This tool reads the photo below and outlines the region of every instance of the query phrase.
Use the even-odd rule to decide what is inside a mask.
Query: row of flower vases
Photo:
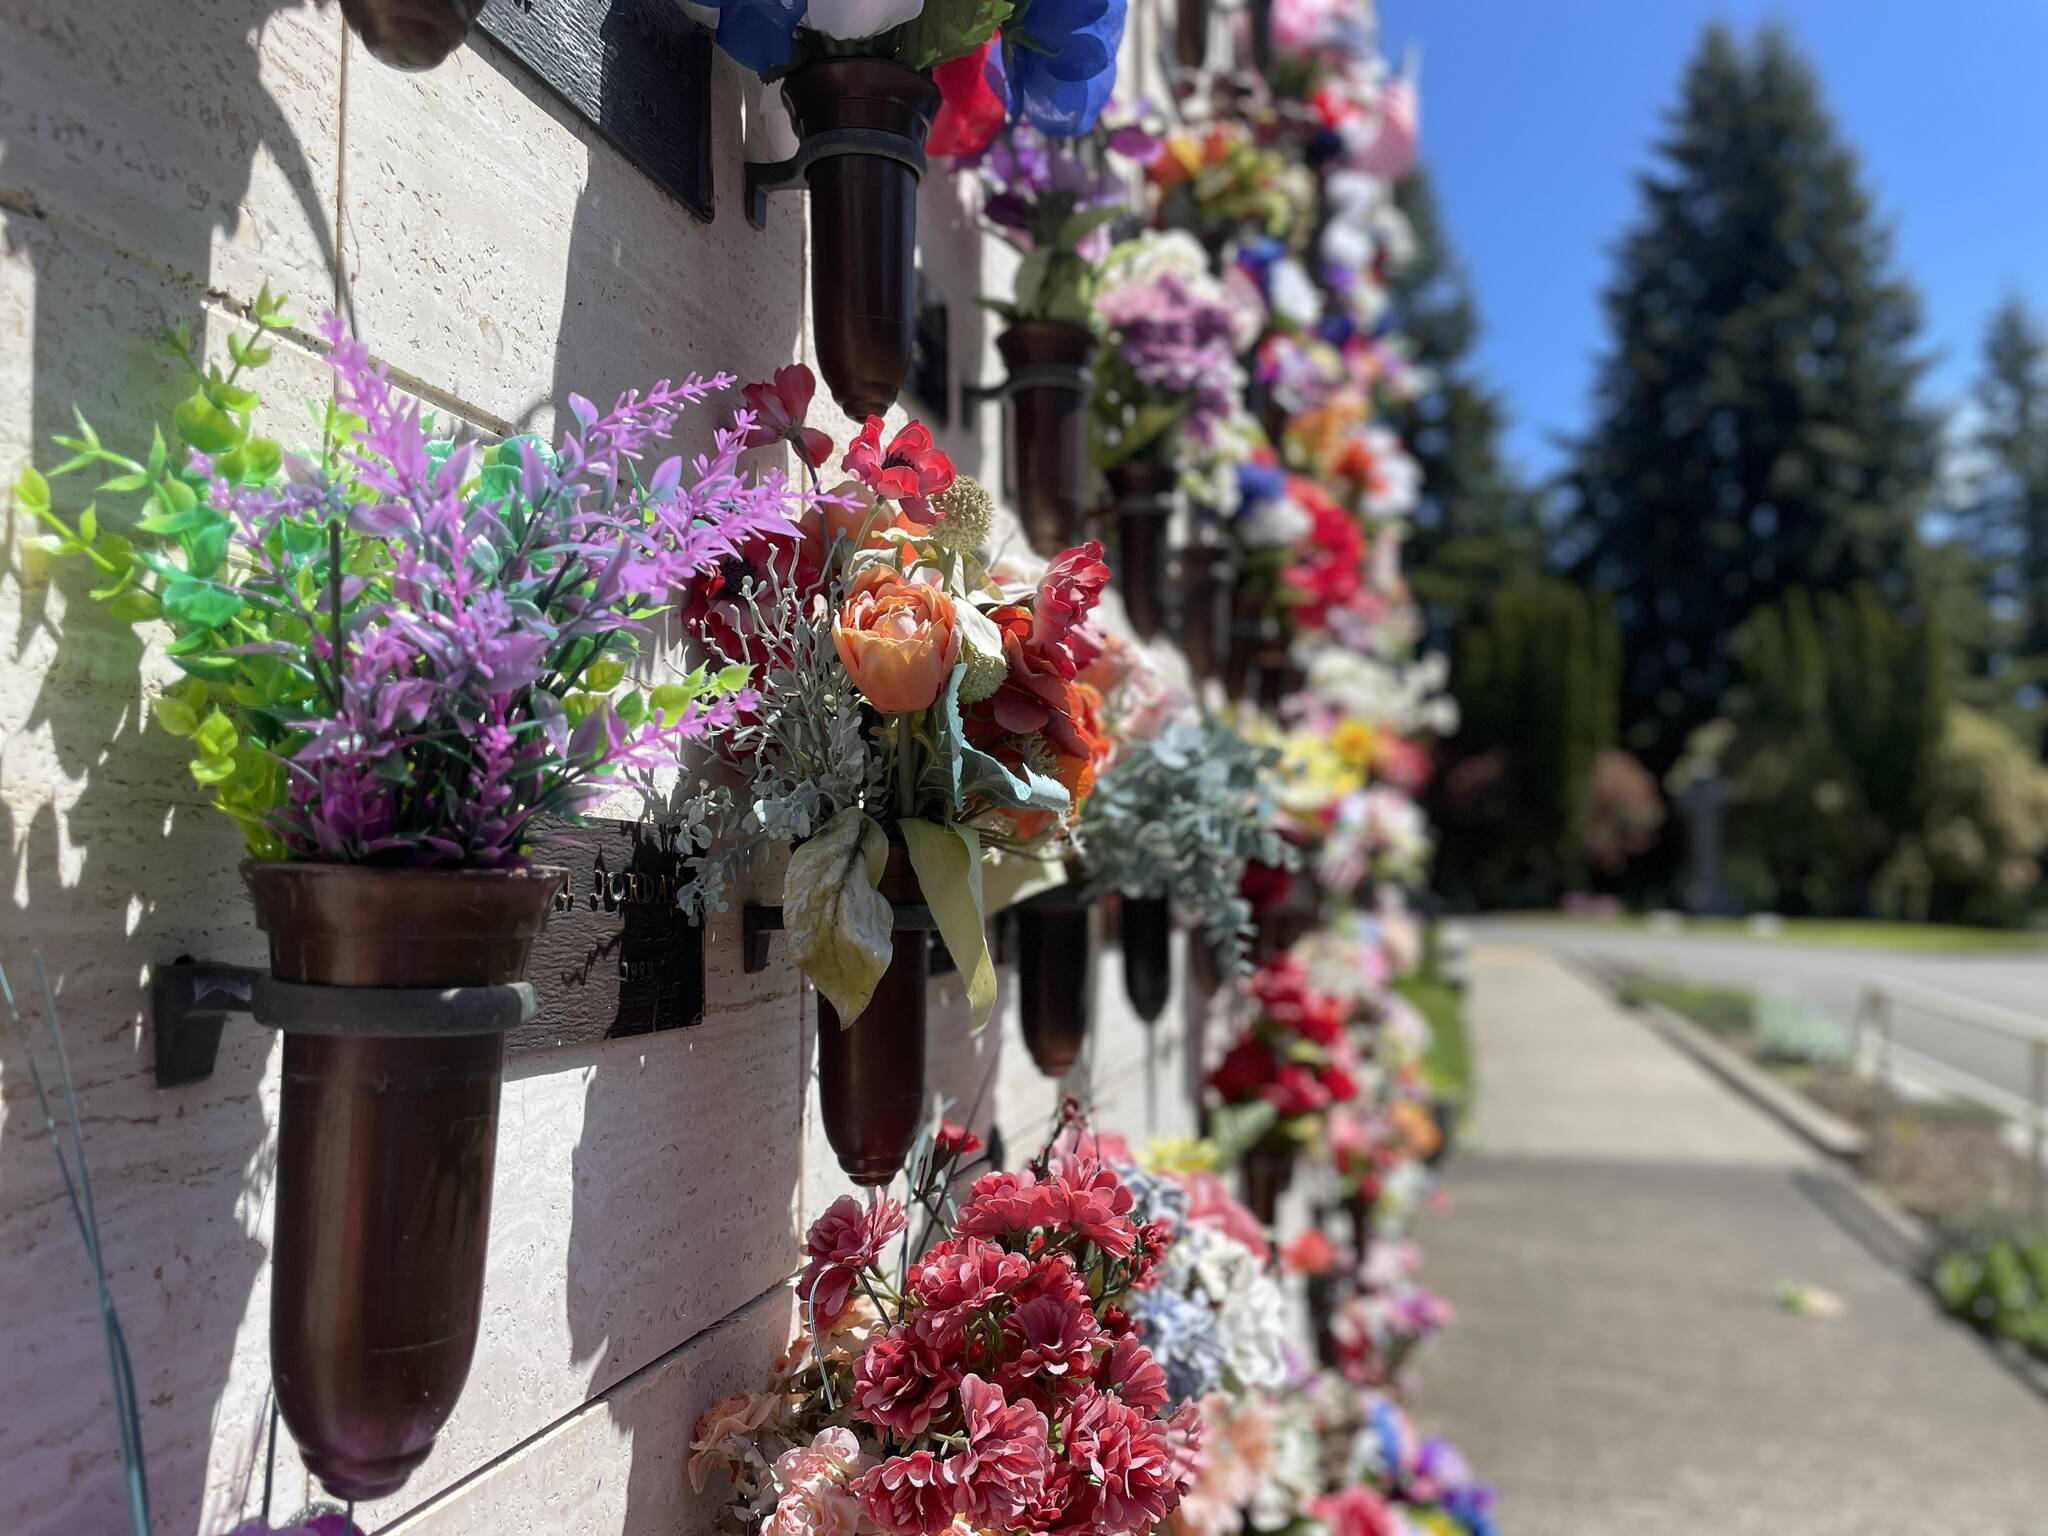
[[[249,863],[243,867],[259,926],[268,936],[271,978],[318,1000],[286,1022],[279,1118],[271,1350],[279,1408],[310,1469],[336,1497],[361,1501],[393,1493],[428,1454],[466,1379],[479,1329],[504,1049],[503,1029],[478,1030],[458,1001],[463,990],[519,984],[564,872],[546,865],[505,871],[422,871],[298,863]],[[893,957],[867,1008],[848,1028],[821,996],[817,1029],[820,1109],[829,1142],[854,1183],[882,1186],[897,1173],[923,1124],[928,931],[910,922],[896,928]],[[1033,1058],[1048,1076],[1062,1076],[1080,1055],[1088,1027],[1092,911],[1077,880],[1016,912],[1021,1025]],[[1126,986],[1142,1019],[1154,1022],[1168,999],[1171,918],[1164,899],[1121,902]],[[894,844],[878,890],[901,912],[921,911],[923,897],[905,848]],[[435,1013],[392,1009],[393,998],[441,989],[449,1005]]]

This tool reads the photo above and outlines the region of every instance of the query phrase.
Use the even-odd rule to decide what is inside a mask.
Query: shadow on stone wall
[[[110,1282],[132,1349],[158,1531],[210,1529],[240,1493],[255,1507],[268,1388],[249,1372],[231,1388],[237,1337],[265,1274],[271,1137],[261,1092],[272,1042],[266,1032],[232,1023],[211,1079],[173,1091],[154,1088],[143,1008],[146,968],[184,953],[245,961],[260,953],[234,871],[241,840],[192,784],[183,743],[144,725],[138,637],[97,609],[87,570],[36,553],[18,519],[8,518],[0,555],[22,583],[9,663],[43,672],[23,715],[10,710],[0,761],[8,791],[0,815],[10,866],[5,960],[23,972],[36,947],[51,971],[79,1093]],[[263,27],[298,0],[181,7],[174,35],[159,38],[118,0],[96,0],[23,18],[0,150],[7,252],[30,274],[27,403],[39,462],[51,463],[50,434],[70,430],[74,402],[113,444],[141,452],[186,386],[151,338],[165,324],[204,333],[217,235],[249,235],[244,201],[258,154],[276,162],[332,263],[331,201],[260,72]],[[10,1044],[0,1145],[0,1376],[33,1405],[0,1418],[0,1528],[26,1536],[123,1528],[123,1505],[103,1341],[84,1255]],[[149,103],[211,139],[169,154],[204,153],[206,177],[165,188],[153,144],[121,141],[123,101],[142,73],[188,75],[205,102]],[[77,191],[88,215],[72,218],[70,181],[37,184],[67,154],[91,161],[93,185]],[[240,1445],[240,1466],[208,1474],[215,1439]],[[138,514],[113,501],[100,514],[115,526]],[[146,190],[122,184],[156,174]]]

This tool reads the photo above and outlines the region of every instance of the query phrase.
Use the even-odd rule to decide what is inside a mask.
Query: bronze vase
[[[1355,1262],[1362,1266],[1369,1257],[1373,1241],[1378,1190],[1361,1187],[1347,1198],[1347,1206],[1352,1232],[1352,1245],[1355,1252]]]
[[[820,1112],[827,1138],[844,1171],[857,1186],[886,1186],[900,1169],[922,1126],[925,1106],[926,1020],[929,932],[900,926],[893,934],[893,956],[865,1009],[847,1026],[823,994],[818,997],[818,1064]],[[904,844],[893,842],[878,890],[893,906],[922,904],[923,896]]]
[[[1124,897],[1120,910],[1120,933],[1125,991],[1134,1010],[1146,1025],[1154,1024],[1164,1010],[1171,995],[1171,944],[1172,922],[1170,904],[1164,896],[1140,898]]]
[[[1015,909],[1019,1017],[1022,1034],[1032,1059],[1045,1077],[1064,1077],[1078,1059],[1089,1030],[1092,996],[1092,905],[1080,898],[1082,882],[1070,874],[1069,884],[1023,903]]]
[[[462,44],[486,4],[486,0],[341,0],[341,11],[350,29],[357,34],[373,57],[389,67],[406,71],[423,71],[441,64]]]
[[[278,1127],[270,1343],[276,1402],[309,1470],[338,1498],[361,1501],[393,1493],[427,1455],[464,1387],[479,1329],[503,1056],[503,1034],[395,1035],[379,1033],[374,1000],[366,1000],[360,1030],[285,1033]],[[279,981],[353,988],[429,988],[495,985],[520,981],[564,870],[439,871],[249,862],[241,867]]]
[[[1166,623],[1168,532],[1177,475],[1170,466],[1146,463],[1124,464],[1107,472],[1117,524],[1116,580],[1134,631],[1143,639],[1151,640]]]
[[[813,336],[821,374],[837,402],[854,421],[885,413],[896,397],[910,366],[915,329],[914,282],[918,169],[881,154],[852,152],[816,159],[805,172],[810,198]],[[784,97],[799,138],[846,128],[894,134],[921,152],[941,95],[929,77],[881,58],[827,58],[805,65],[783,81]]]
[[[1175,0],[1175,61],[1183,69],[1198,71],[1203,67],[1206,57],[1210,12],[1210,0]]]
[[[1181,551],[1183,612],[1179,638],[1195,679],[1203,681],[1224,677],[1229,649],[1238,565],[1229,550],[1218,544],[1199,543]]]
[[[997,347],[1011,376],[1019,381],[1008,389],[1011,413],[1010,464],[1018,514],[1027,540],[1034,552],[1049,560],[1082,540],[1086,510],[1091,364],[1098,343],[1087,327],[1051,320],[1017,320],[997,338]]]
[[[1241,1184],[1243,1201],[1264,1226],[1271,1228],[1275,1225],[1279,1200],[1291,1183],[1295,1162],[1294,1146],[1283,1139],[1269,1136],[1252,1146],[1246,1153],[1240,1165]]]

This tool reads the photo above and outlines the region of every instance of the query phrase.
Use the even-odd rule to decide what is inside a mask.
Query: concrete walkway
[[[1424,1224],[1425,1278],[1457,1307],[1456,1323],[1424,1358],[1415,1400],[1422,1421],[1456,1440],[1500,1491],[1504,1536],[2044,1536],[2048,1531],[2048,1405],[1933,1309],[1921,1289],[1850,1235],[1839,1185],[1801,1145],[1623,1012],[1595,987],[1536,950],[1489,944],[1476,951],[1469,1008],[1477,1076],[1477,1109],[1447,1179],[1451,1211]],[[1845,1304],[1833,1320],[1790,1315],[1773,1295],[1783,1280],[1825,1287]]]

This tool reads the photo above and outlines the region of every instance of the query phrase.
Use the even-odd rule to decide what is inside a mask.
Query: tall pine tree
[[[1437,643],[1445,643],[1463,615],[1492,591],[1535,573],[1541,562],[1541,540],[1530,501],[1501,458],[1499,438],[1505,423],[1500,398],[1475,374],[1470,355],[1479,333],[1479,317],[1468,278],[1450,249],[1433,184],[1422,167],[1398,184],[1396,198],[1415,235],[1415,254],[1390,277],[1390,303],[1396,329],[1410,341],[1415,359],[1434,379],[1431,389],[1389,415],[1423,470],[1423,489],[1403,562]]]
[[[1620,248],[1618,271],[1604,299],[1613,340],[1598,380],[1595,427],[1579,446],[1569,483],[1575,494],[1576,575],[1611,594],[1624,645],[1623,741],[1660,773],[1674,761],[1691,729],[1711,717],[1735,673],[1729,639],[1750,613],[1797,587],[1830,592],[1868,581],[1888,604],[1908,602],[1915,519],[1935,464],[1935,428],[1916,403],[1918,302],[1891,270],[1889,240],[1823,105],[1813,73],[1781,30],[1765,27],[1746,48],[1721,26],[1709,28],[1690,66],[1655,168],[1641,179],[1643,214]]]

